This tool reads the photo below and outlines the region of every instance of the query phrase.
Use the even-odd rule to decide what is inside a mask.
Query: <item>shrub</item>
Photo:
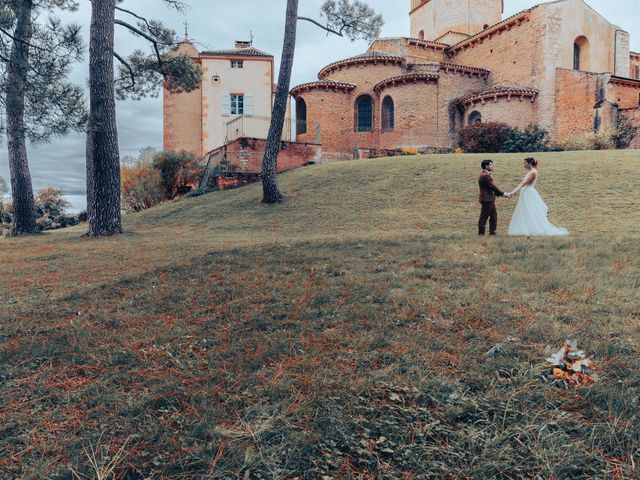
[[[468,153],[493,153],[500,152],[514,129],[503,123],[494,122],[484,123],[475,124],[462,128],[459,132],[459,137],[458,146]]]
[[[62,197],[63,194],[61,190],[52,187],[48,187],[38,191],[35,200],[36,205],[41,210],[43,215],[50,217],[62,215],[71,204]]]
[[[612,134],[611,139],[616,149],[626,149],[630,147],[638,131],[638,128],[633,126],[628,118],[623,115],[619,115],[617,121],[616,130]]]
[[[523,130],[515,129],[512,130],[502,149],[502,152],[511,153],[542,152],[550,150],[550,142],[549,131],[534,124],[531,124]]]
[[[122,203],[125,208],[137,212],[149,208],[163,201],[164,199],[164,192],[161,183],[160,172],[150,164],[139,161],[130,166],[124,165],[121,169],[121,183]]]
[[[178,152],[164,151],[156,154],[153,158],[153,167],[159,171],[164,197],[166,199],[173,199],[177,196],[188,192],[195,185],[199,182],[202,169],[192,155],[184,151]]]

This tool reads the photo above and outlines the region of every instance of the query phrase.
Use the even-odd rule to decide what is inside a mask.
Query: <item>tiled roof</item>
[[[504,85],[497,85],[485,90],[468,94],[458,100],[458,103],[466,104],[489,99],[497,100],[498,97],[525,97],[533,99],[537,97],[539,90],[529,87],[514,85]]]
[[[323,79],[332,71],[343,66],[360,63],[381,62],[404,63],[405,59],[404,58],[383,52],[372,50],[359,55],[331,63],[325,67],[319,72],[318,77],[319,79]]]
[[[377,94],[386,87],[394,85],[401,84],[421,82],[437,82],[439,77],[437,74],[431,73],[425,73],[418,72],[392,77],[384,80],[380,82],[374,86],[374,90]]]
[[[350,90],[355,89],[357,85],[351,83],[335,81],[328,79],[323,80],[301,84],[293,88],[290,93],[292,96],[296,96],[305,90],[319,89],[323,88],[327,89],[346,90]]]
[[[247,48],[243,48],[223,50],[205,51],[201,52],[201,56],[231,56],[254,57],[274,57],[269,54],[254,47],[249,47]]]

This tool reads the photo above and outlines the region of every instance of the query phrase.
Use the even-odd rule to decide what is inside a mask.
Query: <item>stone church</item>
[[[630,52],[630,35],[603,17],[582,0],[562,0],[543,3],[502,20],[504,0],[410,0],[411,37],[376,39],[365,53],[329,64],[320,70],[317,81],[296,86],[291,93],[296,102],[297,142],[322,142],[323,158],[352,158],[371,150],[410,147],[451,147],[459,128],[473,123],[499,121],[517,127],[535,124],[547,129],[555,141],[615,127],[620,114],[628,117],[634,125],[640,126],[640,53]]]

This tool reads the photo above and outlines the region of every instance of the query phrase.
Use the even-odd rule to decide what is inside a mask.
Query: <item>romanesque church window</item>
[[[373,101],[371,97],[367,95],[363,95],[356,100],[356,130],[359,132],[373,131]]]
[[[470,125],[482,123],[482,117],[481,113],[477,111],[473,111],[469,116],[468,123]]]
[[[307,110],[306,103],[303,98],[298,98],[296,101],[296,134],[298,135],[307,133]]]
[[[390,96],[386,96],[382,103],[382,130],[394,130],[394,104],[393,100]]]
[[[580,36],[575,39],[574,45],[573,66],[574,70],[579,70],[586,71],[590,68],[589,61],[589,43],[588,39],[584,36]]]

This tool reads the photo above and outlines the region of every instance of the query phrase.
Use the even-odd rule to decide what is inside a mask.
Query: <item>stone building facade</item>
[[[607,20],[582,0],[562,0],[544,3],[502,20],[503,0],[410,0],[411,37],[385,38],[375,40],[364,54],[332,63],[321,70],[316,81],[296,86],[291,93],[296,100],[297,140],[305,142],[320,137],[325,158],[350,158],[370,150],[410,147],[451,147],[461,127],[477,122],[500,121],[518,127],[535,124],[547,129],[554,140],[560,141],[570,136],[614,128],[620,115],[624,115],[640,127],[640,54],[631,52],[629,34]],[[320,133],[307,127],[320,124]]]
[[[191,40],[183,40],[175,50],[173,54],[187,56],[200,65],[202,73],[201,86],[192,92],[175,94],[165,89],[163,99],[163,148],[167,150],[191,152],[196,158],[202,158],[209,152],[241,138],[265,139],[268,132],[276,86],[274,82],[274,57],[254,47],[251,42],[237,41],[234,49],[199,52]],[[290,128],[285,134],[285,140],[290,140]]]

